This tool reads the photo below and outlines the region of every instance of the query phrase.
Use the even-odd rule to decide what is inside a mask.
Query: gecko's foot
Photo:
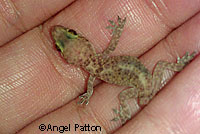
[[[82,94],[84,95],[79,96],[79,100],[78,104],[82,104],[81,105],[83,104],[88,105],[90,97],[92,97],[87,93]]]
[[[117,109],[113,109],[113,112],[118,115],[110,121],[116,121],[121,120],[122,124],[125,124],[127,120],[128,120],[132,117],[129,115],[127,117],[125,113],[124,115],[124,111],[122,107],[121,106],[120,104],[120,110],[118,111]]]
[[[195,57],[197,53],[195,52],[194,52],[190,55],[187,51],[186,53],[182,58],[178,57],[177,59],[177,63],[183,64],[186,65]]]
[[[123,20],[118,16],[117,24],[118,23],[117,25],[114,21],[110,20],[109,19],[109,24],[110,22],[111,26],[107,26],[106,29],[111,29],[112,31],[112,35],[115,33],[116,29],[120,27],[120,28],[123,27],[126,21],[126,18],[123,19]]]

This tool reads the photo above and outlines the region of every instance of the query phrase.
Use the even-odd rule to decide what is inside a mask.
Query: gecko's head
[[[55,42],[57,50],[61,52],[62,54],[65,48],[65,44],[67,41],[67,40],[71,41],[69,40],[77,39],[78,37],[77,33],[74,30],[66,28],[62,26],[58,26],[60,25],[52,27],[51,32],[52,37]]]
[[[51,35],[55,43],[57,50],[60,51],[62,56],[66,59],[68,63],[77,65],[81,65],[85,62],[84,61],[88,59],[88,55],[89,56],[93,55],[94,50],[93,49],[87,39],[86,39],[78,34],[74,30],[66,28],[62,26],[54,26],[51,30]]]

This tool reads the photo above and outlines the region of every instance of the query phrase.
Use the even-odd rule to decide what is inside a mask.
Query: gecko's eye
[[[73,34],[73,35],[77,35],[76,31],[72,30],[74,29],[69,29],[68,33],[69,32]]]
[[[59,48],[56,44],[56,47],[57,51],[61,52],[60,46]]]
[[[77,32],[72,29],[68,29],[68,30],[64,32],[64,33],[68,40],[69,39],[74,39],[78,38],[78,34],[76,33]]]

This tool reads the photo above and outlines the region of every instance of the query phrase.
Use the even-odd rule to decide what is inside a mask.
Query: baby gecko
[[[164,70],[168,69],[177,72],[182,70],[194,57],[196,54],[194,51],[190,56],[188,52],[181,58],[177,58],[177,63],[172,63],[164,61],[159,61],[156,65],[153,74],[140,62],[138,58],[130,56],[115,56],[109,57],[109,54],[114,51],[118,43],[126,21],[126,18],[122,19],[118,16],[117,24],[113,21],[109,20],[111,26],[107,27],[112,30],[112,35],[111,40],[108,47],[101,53],[97,54],[94,49],[92,44],[84,37],[73,30],[57,25],[52,27],[51,32],[51,36],[55,43],[57,48],[61,53],[64,59],[69,63],[82,68],[90,74],[87,85],[87,92],[80,96],[79,95],[80,100],[79,103],[88,105],[89,100],[93,93],[93,85],[95,78],[99,78],[99,79],[109,83],[119,85],[131,87],[119,93],[120,109],[118,110],[114,109],[114,112],[118,115],[112,120],[116,121],[120,119],[122,123],[124,123],[131,118],[131,113],[127,101],[131,98],[138,99],[138,104],[141,106],[146,105],[159,90],[162,85],[162,78],[164,74]]]

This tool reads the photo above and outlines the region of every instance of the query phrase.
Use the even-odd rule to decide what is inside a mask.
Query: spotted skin
[[[124,123],[131,118],[131,113],[128,105],[127,100],[134,98],[139,100],[138,102],[140,106],[147,104],[152,98],[160,89],[163,85],[162,80],[165,70],[170,70],[178,72],[182,70],[194,57],[196,54],[194,51],[190,56],[187,52],[182,58],[177,58],[177,63],[171,63],[163,61],[159,61],[156,65],[152,75],[147,68],[135,57],[129,56],[117,56],[109,57],[109,54],[114,51],[117,45],[127,18],[122,19],[118,16],[117,24],[113,21],[110,20],[111,26],[107,27],[108,29],[112,29],[112,37],[110,42],[108,46],[104,52],[99,54],[96,53],[91,43],[85,38],[71,29],[66,28],[62,26],[56,26],[52,27],[51,34],[57,48],[61,53],[64,59],[69,63],[82,68],[90,74],[87,86],[87,92],[80,96],[79,104],[88,104],[89,100],[93,93],[93,84],[95,79],[98,78],[106,82],[113,84],[126,86],[131,87],[119,93],[120,108],[119,110],[115,109],[113,111],[118,115],[112,120],[114,121],[121,120],[122,123]]]

